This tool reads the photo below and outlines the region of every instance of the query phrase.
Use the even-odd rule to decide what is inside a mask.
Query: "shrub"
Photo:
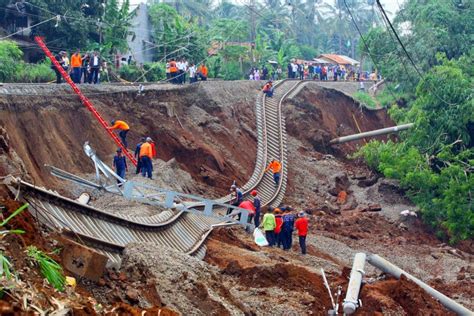
[[[0,43],[0,82],[13,82],[13,79],[18,72],[21,66],[22,61],[21,60],[23,53],[14,42],[6,40],[2,40]]]
[[[242,73],[240,69],[240,66],[238,62],[230,61],[231,62],[224,63],[221,70],[222,74],[224,80],[237,80],[242,79]]]
[[[40,83],[49,82],[55,80],[55,72],[51,68],[51,64],[49,60],[46,60],[37,64],[21,63],[20,68],[14,79],[15,82]]]
[[[63,291],[66,279],[63,273],[62,267],[55,261],[50,257],[42,251],[37,249],[35,246],[29,246],[27,249],[27,254],[30,259],[38,265],[42,274],[48,281],[52,285],[59,291]]]
[[[143,64],[143,69],[141,69],[136,65],[125,65],[120,68],[119,73],[121,78],[128,81],[143,81],[154,82],[162,80],[166,78],[165,69],[165,65],[162,63],[155,62],[157,63],[147,63]]]

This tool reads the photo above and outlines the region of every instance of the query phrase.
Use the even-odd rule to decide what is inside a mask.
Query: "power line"
[[[0,38],[0,40],[4,40],[5,39],[13,36],[17,34],[21,33],[25,30],[27,29],[31,29],[40,25],[48,22],[54,19],[57,19],[57,16],[51,18],[38,23],[28,27],[22,28],[22,30],[12,33],[4,37]]]
[[[344,4],[347,10],[356,29],[359,34],[362,41],[366,49],[368,54],[376,68],[380,70],[380,68],[378,64],[373,56],[371,51],[354,17],[346,1],[347,0],[344,0]],[[397,99],[397,98],[389,88],[388,90],[389,92],[396,101]]]
[[[406,48],[392,24],[387,15],[380,2],[380,0],[376,0],[379,9],[385,18],[397,40],[409,60],[413,66],[415,70],[420,77],[421,81],[424,81],[425,79],[423,75],[420,71],[417,66],[408,52]],[[452,106],[458,105],[458,103],[452,103],[447,101],[431,90],[429,90],[431,94],[437,98],[437,99],[446,104]]]
[[[376,0],[379,9],[383,15],[383,16],[390,27],[398,42],[402,48],[404,52],[410,61],[416,71],[420,76],[421,77],[423,77],[420,71],[415,63],[406,49],[399,36],[388,17],[379,0]]]

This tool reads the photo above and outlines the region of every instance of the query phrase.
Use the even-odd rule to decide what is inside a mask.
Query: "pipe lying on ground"
[[[474,315],[474,313],[438,291],[429,286],[425,283],[409,274],[405,271],[394,265],[388,261],[381,257],[375,254],[369,254],[367,259],[370,264],[386,273],[391,275],[399,279],[403,273],[408,279],[409,279],[425,290],[429,294],[439,301],[443,306],[459,315]]]
[[[365,273],[364,271],[364,267],[366,259],[366,253],[357,253],[354,258],[353,266],[351,272],[350,278],[346,295],[343,305],[343,310],[346,315],[353,314],[359,306],[359,294],[362,280]]]
[[[361,139],[366,137],[370,137],[388,134],[397,132],[411,128],[415,124],[411,123],[407,123],[409,124],[405,124],[392,127],[375,130],[351,135],[341,137],[333,139],[328,143],[330,144],[338,144]]]

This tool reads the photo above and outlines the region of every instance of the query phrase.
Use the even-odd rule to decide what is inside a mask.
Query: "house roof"
[[[352,65],[359,64],[359,62],[353,59],[343,55],[331,54],[322,54],[318,56],[317,59],[321,59],[330,61],[332,63],[343,65]]]

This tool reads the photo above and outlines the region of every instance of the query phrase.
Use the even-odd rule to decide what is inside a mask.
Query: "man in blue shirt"
[[[140,142],[137,145],[134,154],[135,159],[137,160],[136,173],[137,174],[139,174],[141,170],[141,161],[139,156],[141,147],[142,145],[146,140],[145,138],[141,138]]]
[[[125,156],[122,155],[122,149],[120,148],[116,150],[117,154],[116,156],[115,154],[113,161],[113,165],[115,169],[117,174],[123,179],[125,179],[125,175],[128,170]],[[119,182],[121,181],[117,180],[118,183],[121,183]]]
[[[253,204],[255,208],[255,214],[254,221],[255,227],[259,227],[260,223],[260,215],[261,205],[261,201],[256,190],[254,190],[250,193],[254,198]]]
[[[292,234],[294,227],[295,215],[292,213],[292,209],[289,207],[281,207],[283,208],[279,208],[283,211],[282,221],[283,220],[282,228],[280,233],[282,238],[283,249],[286,250],[290,250],[292,246]]]

